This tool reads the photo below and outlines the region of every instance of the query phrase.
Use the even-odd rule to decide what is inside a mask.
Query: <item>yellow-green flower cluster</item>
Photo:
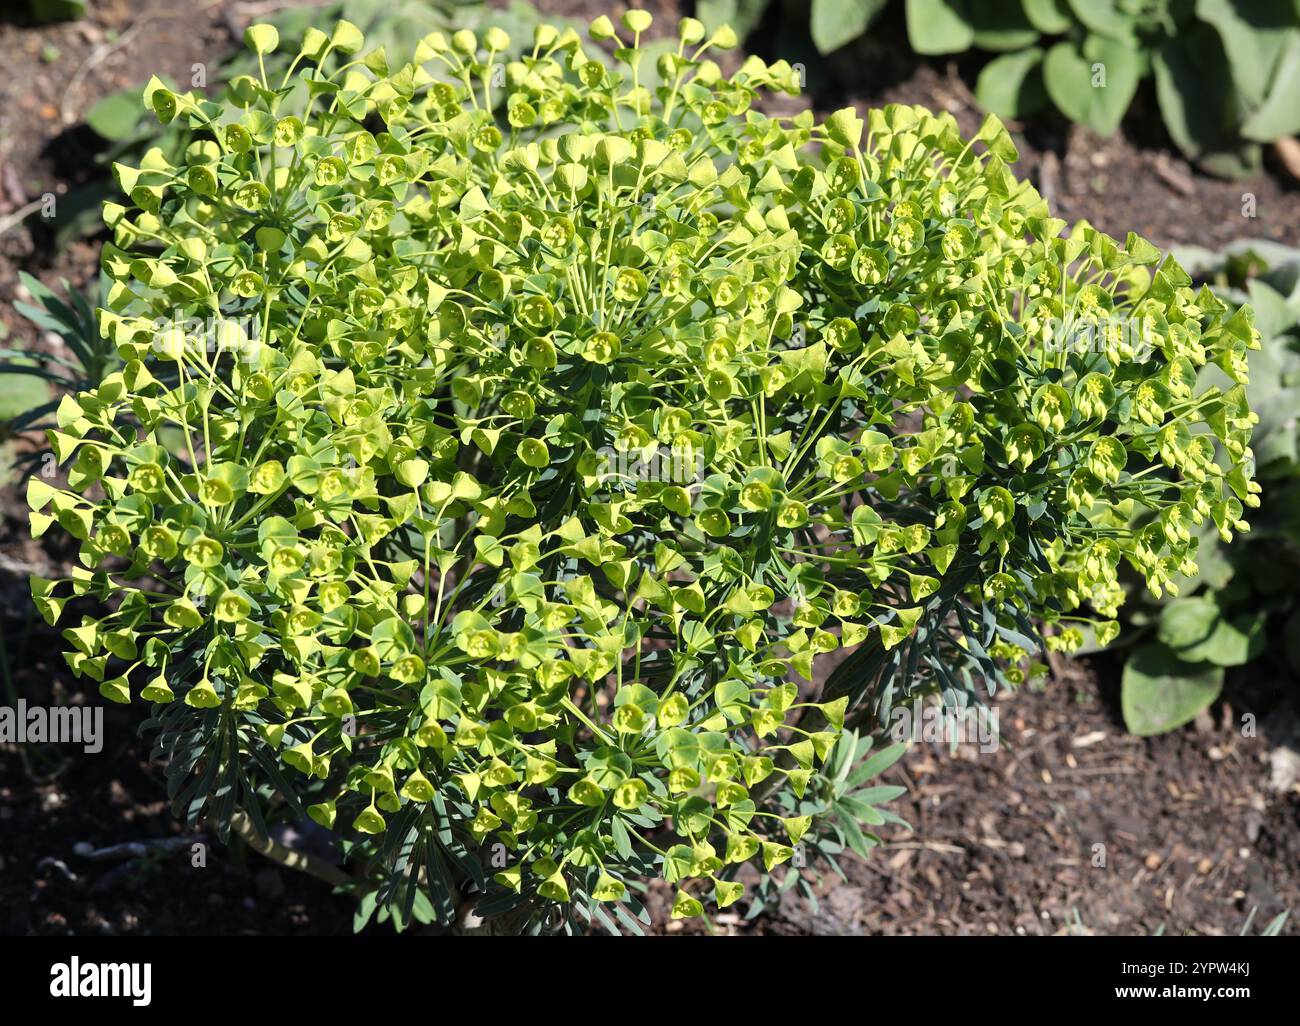
[[[709,55],[735,39],[683,19],[677,46],[649,66],[639,41],[649,15],[593,22],[591,36],[616,47],[612,61],[568,30],[538,29],[532,50],[497,74],[504,33],[430,35],[399,65],[347,23],[308,35],[289,72],[306,84],[306,107],[287,109],[288,81],[239,80],[227,107],[150,82],[145,99],[162,120],[185,119],[195,138],[178,166],[155,151],[116,173],[129,202],[108,204],[104,268],[112,284],[100,322],[125,362],[98,390],[63,400],[53,440],[68,487],[32,482],[33,532],[56,525],[80,542],[80,566],[69,580],[32,582],[42,612],[53,622],[71,596],[98,596],[108,610],[67,630],[69,664],[112,700],[157,702],[165,740],[189,736],[188,764],[234,774],[230,801],[256,801],[252,780],[281,784],[323,824],[372,836],[395,875],[424,859],[426,887],[455,875],[522,908],[626,901],[640,877],[657,873],[679,887],[675,915],[738,900],[737,865],[756,859],[767,872],[831,828],[817,799],[854,690],[806,699],[816,656],[849,647],[894,659],[932,637],[951,603],[1062,619],[1085,603],[1112,617],[1123,559],[1158,589],[1195,565],[1191,526],[1209,518],[1230,534],[1253,496],[1243,353],[1255,341],[1248,314],[1228,312],[1135,236],[1122,245],[1083,225],[1065,239],[1040,197],[1006,170],[1015,148],[994,118],[968,143],[949,117],[897,105],[868,115],[768,117],[755,104],[764,90],[796,91],[793,69],[751,58],[728,78]],[[1126,335],[1081,352],[1051,345],[1047,323],[1139,321],[1155,339],[1148,352],[1124,351]],[[279,45],[274,29],[255,25],[247,41],[261,55]],[[1199,382],[1209,363],[1237,383],[1223,390]]]

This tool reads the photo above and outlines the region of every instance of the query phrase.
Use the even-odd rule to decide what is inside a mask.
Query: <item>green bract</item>
[[[1160,603],[1138,593],[1125,614],[1137,623],[1145,615],[1155,628],[1126,658],[1121,696],[1126,725],[1135,733],[1148,734],[1171,730],[1190,720],[1219,698],[1228,669],[1280,651],[1291,669],[1300,671],[1300,616],[1295,607],[1300,533],[1296,418],[1300,357],[1296,348],[1300,326],[1299,253],[1287,247],[1258,240],[1243,240],[1216,254],[1190,248],[1184,258],[1195,275],[1209,280],[1216,293],[1232,310],[1250,301],[1262,339],[1261,350],[1250,355],[1249,402],[1260,421],[1252,436],[1258,478],[1269,499],[1264,508],[1248,515],[1251,537],[1227,551],[1212,519],[1195,528],[1201,574]]]
[[[70,595],[95,595],[112,608],[67,631],[69,663],[113,700],[148,699],[186,811],[224,822],[267,784],[374,855],[370,885],[396,918],[454,915],[457,888],[476,885],[483,914],[517,911],[535,925],[591,920],[655,874],[675,885],[677,916],[738,899],[737,866],[753,859],[765,875],[805,844],[822,854],[873,843],[863,829],[886,814],[840,796],[875,770],[849,774],[864,745],[839,741],[846,719],[886,711],[895,694],[967,692],[1033,647],[1031,614],[1057,623],[1084,604],[1113,616],[1122,560],[1159,588],[1195,559],[1186,525],[1210,518],[1230,534],[1253,497],[1244,393],[1197,384],[1208,363],[1240,381],[1254,336],[1249,317],[1190,289],[1182,271],[1132,235],[1123,246],[1084,225],[1064,239],[1041,198],[1006,169],[1015,149],[996,118],[967,143],[951,118],[912,107],[771,119],[754,105],[762,89],[795,90],[792,68],[751,58],[727,79],[706,54],[734,36],[707,37],[687,18],[678,48],[647,68],[641,50],[603,18],[591,34],[618,38],[617,66],[585,51],[574,33],[539,30],[536,47],[498,80],[473,34],[426,37],[411,64],[393,68],[344,22],[296,61],[312,103],[289,113],[267,82],[246,83],[244,108],[225,109],[152,82],[145,99],[161,117],[186,118],[197,137],[180,167],[154,153],[117,173],[132,206],[110,206],[104,269],[113,282],[100,323],[126,364],[94,390],[63,400],[52,440],[70,485],[31,484],[34,533],[57,525],[82,544],[72,579],[33,582],[42,611],[53,621]],[[793,681],[813,678],[815,656],[851,649],[814,703]],[[1062,325],[1097,328],[1096,343],[1081,349]]]

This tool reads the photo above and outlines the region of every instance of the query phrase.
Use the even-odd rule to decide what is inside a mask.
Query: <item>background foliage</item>
[[[932,56],[976,52],[991,55],[976,82],[976,96],[985,109],[1011,119],[1032,116],[1050,103],[1070,119],[1106,136],[1116,131],[1143,79],[1153,79],[1160,112],[1170,137],[1184,153],[1218,174],[1246,174],[1260,167],[1260,144],[1300,132],[1300,113],[1294,99],[1300,91],[1300,5],[1288,0],[903,0],[910,47],[918,54]],[[803,19],[819,52],[830,53],[870,30],[889,5],[885,0],[779,0],[785,20]],[[757,26],[767,12],[768,0],[703,0],[699,7],[704,20],[731,20],[743,35]]]

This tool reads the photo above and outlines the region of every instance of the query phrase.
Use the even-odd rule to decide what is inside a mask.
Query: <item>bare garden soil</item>
[[[914,828],[886,833],[872,860],[844,862],[847,879],[825,878],[816,911],[792,895],[753,921],[725,912],[710,924],[669,922],[667,890],[654,890],[648,903],[659,931],[890,934],[1236,933],[1255,908],[1257,925],[1300,904],[1300,788],[1294,779],[1300,724],[1280,667],[1265,659],[1229,685],[1226,699],[1191,725],[1153,740],[1129,737],[1118,714],[1119,659],[1104,655],[1074,662],[1058,660],[1046,685],[996,697],[1003,743],[984,755],[973,745],[918,744],[887,776],[910,790],[894,807]],[[353,903],[321,882],[206,835],[184,836],[166,802],[161,768],[148,761],[149,740],[136,737],[140,708],[106,708],[103,752],[87,756],[70,746],[0,745],[0,934],[350,933]],[[0,316],[13,340],[49,346],[12,310],[22,269],[55,286],[61,276],[82,287],[96,278],[100,236],[60,244],[37,215],[9,227],[6,217],[48,191],[63,197],[98,176],[93,135],[79,121],[89,104],[154,72],[187,81],[195,61],[215,65],[247,22],[279,5],[225,0],[101,0],[81,22],[40,28],[0,15],[0,49],[9,59],[0,84],[0,262]],[[1300,193],[1279,168],[1244,182],[1209,178],[1173,152],[1141,95],[1137,115],[1115,139],[1102,140],[1051,115],[1014,129],[1023,154],[1019,172],[1032,178],[1062,218],[1087,220],[1115,235],[1134,229],[1161,246],[1190,243],[1213,248],[1243,236],[1300,244]],[[63,640],[31,613],[26,576],[55,573],[74,556],[56,542],[31,542],[21,490],[10,480],[0,490],[0,655],[6,704],[102,704],[92,687],[72,677],[59,654]],[[818,59],[778,25],[764,25],[753,42],[756,52],[805,63],[817,108],[913,101],[953,112],[969,132],[980,122],[967,85],[974,77],[962,62],[915,62],[888,19],[870,38]],[[187,843],[92,859],[87,853],[128,843],[183,837]],[[542,0],[546,11],[585,20],[606,5]],[[195,868],[193,843],[202,843],[207,865]],[[670,26],[683,6],[663,4]],[[1248,193],[1257,217],[1242,216]]]

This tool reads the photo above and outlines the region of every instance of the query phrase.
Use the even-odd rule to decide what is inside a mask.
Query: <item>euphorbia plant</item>
[[[67,489],[32,481],[33,531],[57,524],[82,543],[71,579],[32,582],[42,612],[53,621],[71,595],[94,595],[109,608],[68,631],[70,665],[114,701],[151,701],[178,807],[222,826],[240,809],[260,825],[267,788],[346,836],[367,867],[361,885],[398,920],[453,917],[462,894],[534,928],[633,920],[624,906],[647,875],[675,884],[675,916],[738,899],[737,867],[754,860],[762,881],[802,843],[829,857],[846,844],[865,852],[891,790],[850,791],[897,756],[896,748],[853,766],[866,747],[844,725],[885,711],[895,693],[966,692],[1033,646],[1031,615],[1055,621],[1088,600],[1109,615],[1116,564],[1126,556],[1156,585],[1193,556],[1181,522],[1212,515],[1230,529],[1249,493],[1246,411],[1236,393],[1193,389],[1196,369],[1211,359],[1240,378],[1251,326],[1189,292],[1177,267],[1132,236],[1123,247],[1085,226],[1064,240],[1040,197],[1006,170],[1015,148],[996,119],[966,143],[951,118],[897,105],[869,115],[767,117],[755,104],[764,89],[796,91],[792,68],[751,58],[729,79],[708,56],[735,39],[683,19],[677,48],[648,68],[638,43],[650,16],[632,10],[619,28],[600,17],[589,34],[614,45],[613,64],[568,32],[539,29],[530,55],[496,73],[505,34],[426,36],[409,62],[391,63],[346,22],[308,37],[293,66],[313,98],[305,111],[281,110],[288,82],[239,81],[231,110],[151,82],[145,99],[162,119],[186,118],[198,138],[179,167],[154,154],[117,174],[131,206],[109,204],[104,268],[114,282],[100,320],[126,364],[97,390],[63,400],[52,442],[69,469]],[[1072,311],[1148,317],[1159,342],[1151,354],[1045,346],[1043,329]],[[820,695],[811,686],[816,655],[852,649]],[[1161,457],[1184,473],[1182,492],[1143,471]],[[277,46],[274,30],[255,25],[247,41],[261,55]],[[1154,524],[1128,526],[1140,507]]]

